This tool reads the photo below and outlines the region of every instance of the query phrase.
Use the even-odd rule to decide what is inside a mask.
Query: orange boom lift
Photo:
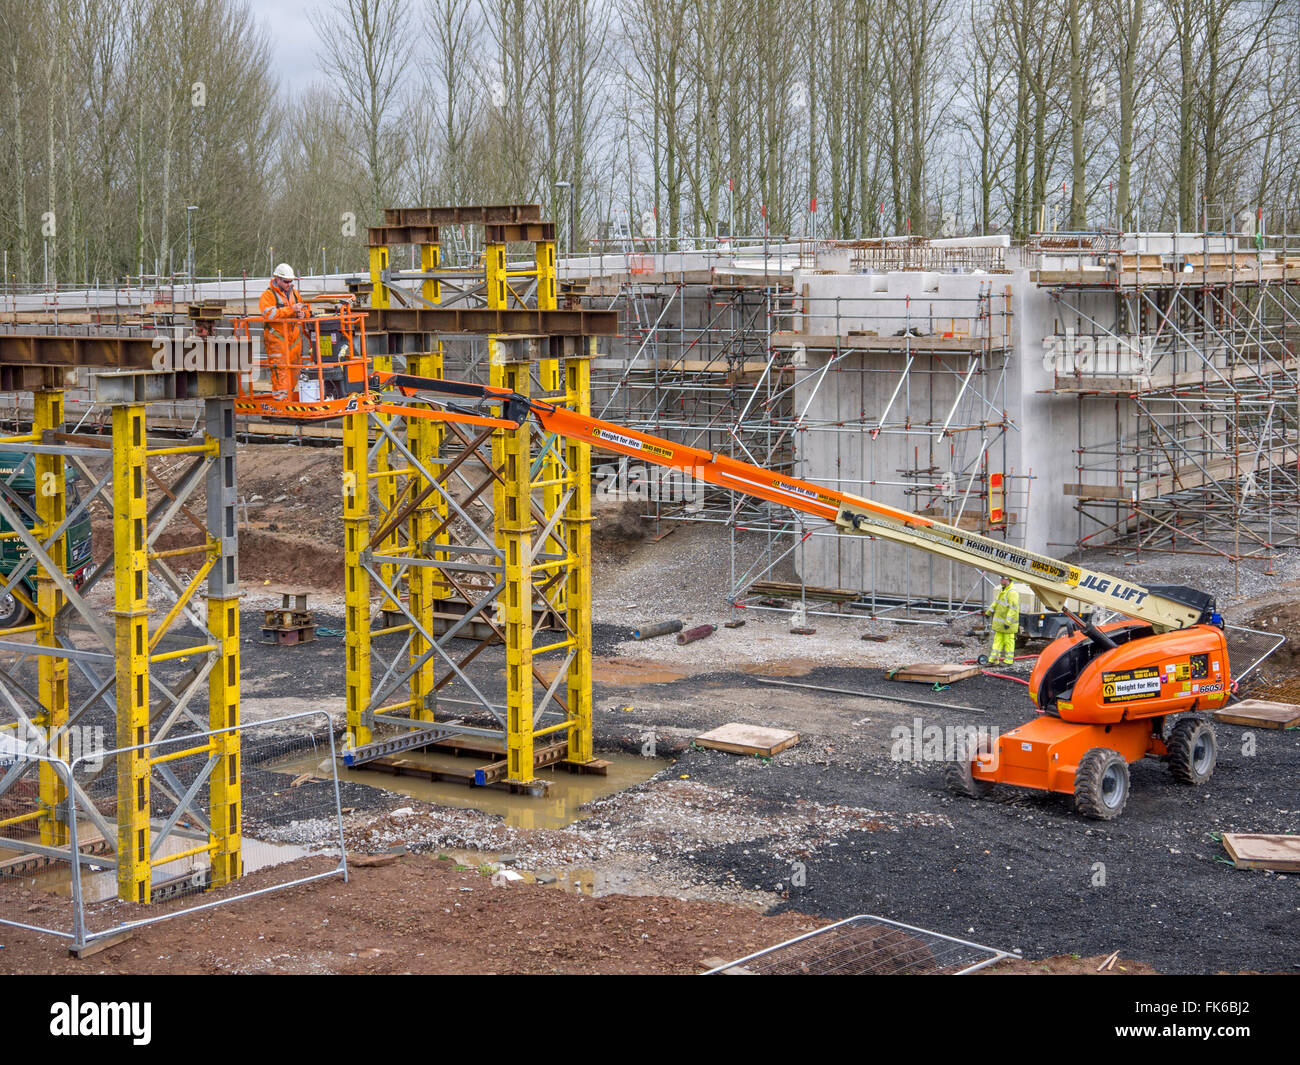
[[[278,401],[249,389],[236,404],[240,412],[295,419],[331,418],[350,412],[371,411],[513,429],[532,417],[548,432],[681,472],[708,483],[777,503],[831,522],[844,532],[897,542],[1026,583],[1049,608],[1069,615],[1076,630],[1055,640],[1039,656],[1028,687],[1040,715],[997,738],[996,748],[963,751],[947,769],[947,784],[957,793],[978,799],[997,783],[1072,794],[1080,814],[1108,820],[1121,814],[1129,794],[1129,764],[1149,755],[1167,758],[1174,780],[1195,786],[1211,778],[1218,747],[1211,721],[1196,712],[1223,706],[1232,684],[1225,635],[1212,596],[1182,586],[1143,586],[1027,551],[922,516],[490,386],[368,370],[361,314],[344,309],[340,322],[349,332],[340,388],[330,388],[321,363],[304,368],[303,378],[320,381],[321,392]],[[1124,614],[1130,619],[1093,627],[1065,609],[1069,598]],[[438,408],[408,405],[402,399],[439,404]]]

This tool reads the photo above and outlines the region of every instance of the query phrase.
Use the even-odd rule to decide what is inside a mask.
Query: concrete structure
[[[596,406],[613,417],[1058,556],[1078,545],[1125,542],[1144,550],[1209,550],[1233,559],[1266,557],[1297,540],[1296,361],[1300,260],[1286,240],[1189,233],[1047,234],[1014,249],[1006,237],[931,241],[908,238],[746,249],[716,246],[669,254],[625,251],[622,272],[609,255],[560,266],[560,275],[604,297],[615,294],[625,313],[624,343],[596,365]],[[650,506],[658,518],[719,521],[769,537],[762,562],[733,576],[733,598],[753,606],[796,581],[795,593],[867,610],[889,609],[898,600],[952,610],[984,599],[978,574],[894,546],[846,540],[770,507],[716,496],[693,512]]]

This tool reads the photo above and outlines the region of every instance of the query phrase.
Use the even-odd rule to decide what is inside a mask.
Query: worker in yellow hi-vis
[[[993,639],[992,650],[988,660],[991,665],[1013,665],[1015,655],[1015,639],[1019,625],[1019,597],[1009,577],[1003,576],[998,593],[984,614],[992,619]]]

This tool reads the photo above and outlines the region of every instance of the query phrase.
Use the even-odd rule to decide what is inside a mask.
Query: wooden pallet
[[[697,736],[694,741],[697,746],[725,751],[730,753],[771,757],[799,742],[798,732],[739,723],[729,723]]]
[[[1300,705],[1253,699],[1248,699],[1216,711],[1213,716],[1217,721],[1240,725],[1276,729],[1287,729],[1300,726]]]
[[[524,786],[513,785],[508,779],[508,760],[500,758],[476,767],[437,766],[398,755],[392,755],[371,760],[356,768],[381,772],[395,776],[408,776],[435,782],[442,781],[480,787],[496,787],[508,790],[545,790],[551,783],[546,779],[537,779]],[[567,752],[567,741],[537,747],[534,751],[534,770],[562,764]],[[603,766],[607,772],[608,763],[597,764],[593,762],[583,767],[584,771],[600,774]],[[483,753],[467,747],[460,753]],[[430,749],[443,746],[431,744]]]
[[[885,675],[891,680],[932,684],[951,684],[978,675],[981,668],[977,665],[968,666],[957,664],[931,663],[918,663],[888,670]]]
[[[480,787],[505,781],[509,770],[508,760],[504,758],[476,768],[473,775],[473,784]],[[559,763],[567,755],[567,741],[534,748],[534,770]]]
[[[1268,869],[1289,872],[1300,872],[1300,835],[1247,834],[1225,833],[1222,838],[1223,846],[1238,868]]]

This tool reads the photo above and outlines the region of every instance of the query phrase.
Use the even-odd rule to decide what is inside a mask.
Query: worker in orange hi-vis
[[[303,303],[295,285],[296,278],[292,267],[282,262],[275,269],[269,285],[259,300],[259,311],[266,321],[264,336],[266,362],[271,372],[272,398],[285,400],[294,388],[298,364],[301,360],[302,330],[297,320],[310,316],[310,309]]]

